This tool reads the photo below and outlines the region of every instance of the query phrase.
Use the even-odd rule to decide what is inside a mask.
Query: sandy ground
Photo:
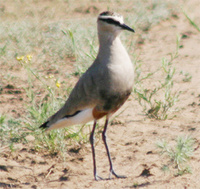
[[[161,61],[161,57],[167,57],[169,53],[174,52],[176,48],[176,34],[181,35],[186,33],[187,37],[181,40],[182,47],[179,52],[179,56],[175,61],[175,65],[177,72],[183,71],[188,72],[193,76],[190,82],[184,82],[178,78],[175,87],[182,92],[180,100],[177,104],[179,111],[175,113],[176,117],[171,120],[159,121],[145,117],[141,112],[141,108],[132,95],[123,108],[127,108],[117,119],[116,123],[109,127],[108,134],[110,151],[113,158],[114,168],[118,174],[126,175],[127,179],[114,179],[95,182],[93,178],[93,171],[92,158],[90,144],[87,144],[77,153],[68,152],[65,162],[56,157],[51,157],[47,155],[29,150],[28,146],[21,146],[18,151],[11,153],[5,153],[0,160],[0,188],[85,188],[135,188],[133,187],[150,189],[173,188],[179,189],[186,188],[200,188],[199,170],[200,168],[200,154],[199,150],[200,138],[199,129],[200,121],[200,89],[199,85],[200,81],[200,50],[200,33],[192,26],[189,23],[183,14],[178,14],[178,17],[165,21],[151,29],[146,35],[146,39],[144,44],[139,46],[136,50],[140,55],[139,59],[145,63],[147,72],[155,69]],[[189,164],[192,170],[192,174],[185,174],[181,176],[174,176],[173,171],[164,172],[160,169],[169,160],[164,156],[160,155],[155,143],[162,139],[166,139],[166,141],[172,141],[179,136],[189,135],[195,139],[195,150]],[[99,175],[106,178],[109,176],[109,167],[108,162],[103,144],[100,141],[96,147],[97,158],[97,166]],[[199,22],[200,16],[199,12],[200,5],[198,0],[193,0],[188,3],[188,9],[192,16]],[[148,174],[141,175],[145,169]]]

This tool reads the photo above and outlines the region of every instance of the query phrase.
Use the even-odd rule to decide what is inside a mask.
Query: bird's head
[[[118,35],[122,30],[127,30],[133,32],[135,32],[134,29],[133,29],[125,24],[123,18],[121,15],[110,11],[106,11],[99,14],[97,22],[98,22],[98,30],[99,32],[110,33],[114,35]]]

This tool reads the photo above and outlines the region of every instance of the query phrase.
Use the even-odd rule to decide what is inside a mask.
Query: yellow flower
[[[23,60],[24,58],[24,56],[18,56],[15,58],[19,61]]]
[[[28,54],[27,57],[28,61],[31,61],[33,57],[32,55]]]
[[[56,81],[56,87],[60,88],[61,84],[59,81]]]

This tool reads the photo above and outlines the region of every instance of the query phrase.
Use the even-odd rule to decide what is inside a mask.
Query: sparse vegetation
[[[177,35],[176,47],[177,45],[176,52],[173,54],[172,52],[169,60],[166,58],[162,58],[162,63],[161,68],[159,68],[155,71],[151,73],[149,73],[145,76],[141,77],[141,72],[140,67],[141,66],[136,64],[136,83],[134,89],[134,91],[136,95],[136,99],[139,103],[142,106],[143,110],[148,117],[158,119],[164,120],[168,118],[171,110],[175,104],[178,100],[179,99],[180,91],[175,91],[173,90],[174,82],[175,69],[173,65],[174,60],[178,57],[178,53],[180,41],[180,37],[178,36]],[[153,86],[146,88],[144,87],[144,83],[158,72],[162,72],[164,80],[160,80],[156,86],[152,87]],[[156,80],[155,83],[157,82]]]
[[[67,146],[72,142],[70,141],[73,140],[79,143],[83,143],[87,141],[87,135],[83,131],[83,127],[80,129],[73,127],[50,132],[46,134],[41,131],[38,127],[40,125],[50,116],[56,112],[62,105],[65,101],[66,95],[69,91],[65,90],[59,80],[52,74],[46,75],[48,76],[41,75],[36,71],[32,69],[32,55],[25,55],[27,56],[16,57],[21,66],[22,65],[26,72],[28,77],[28,85],[25,89],[27,96],[29,100],[29,105],[27,106],[28,114],[27,119],[24,120],[26,130],[23,131],[25,135],[32,135],[34,138],[35,144],[34,148],[38,150],[43,149],[48,150],[50,154],[61,153],[63,158],[67,150]],[[37,93],[33,87],[33,81],[36,80],[41,84],[41,88],[37,88]],[[46,94],[42,99],[39,99],[37,95],[41,98],[40,94],[44,89]],[[67,142],[63,141],[69,141]]]
[[[181,80],[184,82],[190,82],[192,78],[192,75],[190,73],[181,71],[180,74],[181,75],[182,75],[185,77]]]
[[[1,115],[0,118],[0,126],[1,124],[0,131],[0,142],[1,140],[0,147],[0,153],[5,152],[3,151],[7,149],[6,148],[10,149],[12,152],[15,149],[14,144],[19,143],[23,143],[25,142],[25,138],[27,134],[28,133],[24,132],[24,128],[19,126],[21,125],[21,120],[16,120],[12,118],[8,118],[4,115]]]
[[[178,137],[177,138],[175,144],[169,144],[169,142],[164,140],[161,141],[157,143],[157,147],[161,150],[160,154],[166,155],[169,160],[162,168],[163,171],[170,170],[170,168],[172,168],[176,170],[175,175],[182,175],[186,173],[191,173],[191,167],[186,163],[191,159],[194,149],[194,139],[188,136],[180,136]]]

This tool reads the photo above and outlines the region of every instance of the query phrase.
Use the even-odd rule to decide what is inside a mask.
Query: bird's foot
[[[116,178],[120,178],[123,179],[128,178],[126,176],[122,175],[118,175],[113,171],[115,170],[111,170],[110,173],[109,178],[103,178],[101,177],[96,174],[95,173],[94,177],[96,181],[105,180],[111,180],[112,179],[111,177],[113,174]]]
[[[106,180],[105,179],[101,177],[96,174],[94,177],[96,181],[102,180]]]
[[[110,174],[109,178],[111,179],[111,175],[113,175],[117,178],[119,178],[123,179],[128,178],[126,176],[122,175],[117,175],[114,171],[113,169],[110,170]]]

